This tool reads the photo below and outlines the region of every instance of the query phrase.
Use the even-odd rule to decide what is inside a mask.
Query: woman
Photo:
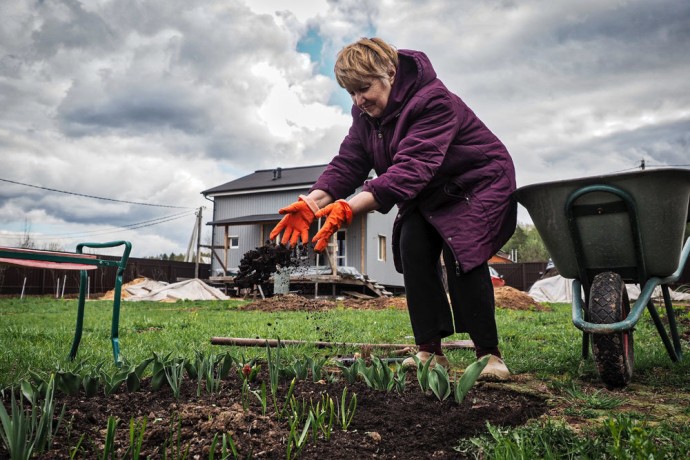
[[[315,217],[326,217],[325,223],[313,239],[316,252],[325,249],[329,238],[342,226],[351,223],[352,216],[375,210],[386,213],[396,204],[399,208],[393,231],[393,252],[396,269],[403,273],[410,320],[419,352],[415,355],[422,363],[433,358],[432,364],[449,365],[441,346],[441,339],[457,332],[467,332],[475,345],[477,358],[491,354],[482,376],[505,380],[510,375],[499,350],[494,311],[494,296],[487,261],[512,236],[516,223],[516,202],[510,197],[515,188],[515,174],[512,160],[504,145],[457,96],[448,90],[438,78],[427,56],[420,51],[398,50],[379,38],[364,38],[340,50],[335,66],[336,81],[352,96],[352,126],[335,156],[307,195],[279,212],[286,215],[270,234],[273,239],[283,230],[282,243],[308,242],[308,229]],[[446,266],[450,307],[441,275],[440,254]],[[416,366],[414,357],[404,360],[404,366]],[[366,180],[373,168],[378,177]],[[363,190],[345,201],[361,185]]]

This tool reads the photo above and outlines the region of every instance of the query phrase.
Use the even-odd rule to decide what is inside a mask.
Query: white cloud
[[[5,0],[0,17],[0,177],[29,184],[128,201],[177,205],[191,210],[187,218],[124,232],[135,241],[134,256],[185,251],[193,225],[193,209],[211,205],[199,192],[259,169],[325,163],[334,155],[349,125],[349,111],[328,101],[347,101],[329,73],[337,50],[362,36],[379,35],[401,48],[421,49],[429,55],[441,79],[461,96],[509,147],[516,161],[520,185],[556,178],[606,173],[633,167],[643,158],[654,164],[689,164],[690,94],[687,89],[690,4],[682,0],[601,2],[539,1],[339,1],[282,2],[153,0],[27,2]],[[180,211],[85,198],[0,182],[0,244],[14,244],[27,219],[40,236],[90,231],[153,220]],[[315,35],[310,54],[296,52],[298,43],[308,33]]]

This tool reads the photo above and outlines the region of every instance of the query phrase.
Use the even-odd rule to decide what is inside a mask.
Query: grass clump
[[[690,448],[690,428],[686,426],[678,426],[666,424],[655,425],[626,414],[619,414],[606,418],[600,424],[577,431],[561,421],[545,420],[512,429],[507,429],[488,425],[489,434],[464,440],[455,449],[466,455],[499,460],[536,458],[545,459],[579,459],[583,458],[614,459],[685,458]]]

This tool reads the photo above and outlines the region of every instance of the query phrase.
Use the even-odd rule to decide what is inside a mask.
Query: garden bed
[[[492,454],[487,449],[523,445],[528,458],[540,458],[547,452],[578,452],[584,457],[598,458],[615,443],[612,437],[619,431],[648,441],[634,452],[650,453],[653,447],[686,454],[690,436],[688,425],[687,363],[669,364],[652,326],[642,322],[635,337],[642,364],[630,386],[613,393],[603,388],[589,362],[578,359],[579,337],[568,322],[569,306],[533,304],[525,293],[497,288],[497,316],[504,319],[505,336],[530,336],[528,349],[513,347],[526,341],[505,341],[515,373],[507,383],[478,382],[460,404],[452,396],[441,402],[433,394],[422,392],[415,372],[407,372],[404,391],[370,389],[361,378],[348,385],[347,400],[357,393],[358,403],[351,425],[345,430],[335,422],[329,441],[321,433],[314,440],[309,432],[300,458],[400,458],[465,458]],[[152,377],[146,377],[138,390],[128,391],[125,385],[108,397],[101,386],[94,396],[87,397],[82,389],[72,397],[59,390],[56,395],[56,412],[65,404],[66,414],[50,450],[33,458],[105,458],[108,423],[118,419],[113,448],[116,458],[131,458],[130,421],[135,421],[135,434],[145,419],[140,458],[208,459],[215,437],[215,458],[221,458],[222,435],[236,444],[239,453],[225,458],[286,458],[291,435],[288,415],[277,416],[270,393],[265,414],[258,397],[244,391],[237,363],[215,391],[199,389],[197,379],[184,375],[178,398],[165,382],[160,389],[152,388]],[[137,305],[137,315],[148,317],[129,326],[142,339],[156,333],[156,343],[138,348],[173,350],[205,341],[219,331],[236,331],[235,325],[244,325],[241,335],[273,336],[273,312],[306,310],[307,314],[280,314],[281,322],[313,320],[323,329],[311,339],[349,328],[343,319],[348,315],[368,316],[371,312],[349,310],[363,309],[405,310],[404,298],[327,300],[285,296],[234,305],[182,302],[173,307],[151,303]],[[326,399],[341,400],[346,378],[335,366],[326,368],[336,379],[320,374],[327,382],[313,382],[312,375],[295,382],[294,398],[308,407]],[[5,337],[17,342],[28,338],[33,348],[45,325],[35,329],[24,326],[7,329]],[[36,366],[33,354],[25,354],[2,367],[26,366],[47,375],[51,366]],[[690,329],[688,308],[678,307],[678,327],[685,347]],[[72,310],[52,300],[43,310],[52,312],[51,323],[58,324],[56,310],[72,322]],[[268,362],[260,361],[261,368],[249,388],[259,393],[262,381],[269,387]],[[179,342],[179,331],[197,328],[195,317],[214,324]],[[266,356],[266,349],[234,348],[232,356]],[[284,403],[290,378],[279,382],[278,401]],[[389,311],[380,316],[404,320],[406,312]],[[137,362],[147,356],[131,347],[130,358]],[[339,321],[329,321],[330,314],[317,313],[337,309]],[[4,407],[10,408],[9,391],[2,394]],[[468,363],[469,353],[451,361]],[[289,362],[298,357],[293,350],[285,355]],[[213,352],[223,354],[229,348],[213,348]],[[0,459],[9,457],[0,445]],[[10,304],[7,315],[20,308]],[[104,337],[108,329],[102,326],[99,337]],[[240,310],[258,310],[246,316]],[[463,368],[455,365],[450,376]],[[90,338],[95,349],[101,343]],[[18,345],[7,350],[26,350]],[[301,433],[305,419],[297,426]],[[108,324],[101,319],[93,324]],[[265,317],[257,311],[270,312]]]
[[[87,397],[82,390],[75,396],[56,391],[56,412],[64,405],[66,410],[62,424],[49,451],[40,454],[35,458],[101,458],[105,449],[109,419],[118,420],[113,449],[117,458],[127,457],[126,450],[131,447],[130,422],[146,425],[141,443],[141,458],[208,458],[215,440],[216,457],[220,456],[223,433],[235,444],[240,458],[286,458],[290,436],[290,425],[286,416],[278,416],[269,391],[269,404],[264,414],[259,396],[244,391],[241,377],[235,368],[221,383],[217,392],[198,391],[197,379],[183,378],[178,398],[167,384],[156,390],[151,388],[151,377],[144,379],[138,391],[127,391],[124,385],[113,394],[106,396],[102,391]],[[442,402],[430,392],[422,393],[415,371],[407,372],[404,391],[371,389],[361,378],[348,385],[334,366],[322,375],[333,375],[329,382],[314,382],[312,376],[295,382],[294,399],[310,407],[326,399],[341,400],[347,384],[347,399],[357,394],[357,405],[351,425],[345,430],[336,424],[328,441],[322,433],[314,439],[311,434],[300,453],[300,458],[350,459],[355,458],[417,458],[429,456],[436,458],[461,458],[462,454],[455,449],[462,439],[487,432],[487,423],[496,426],[517,426],[547,411],[545,401],[531,392],[496,383],[478,382],[459,405],[452,396]],[[333,299],[311,299],[294,295],[267,298],[243,305],[242,310],[281,311],[324,311],[335,307]],[[405,298],[347,299],[336,302],[347,309],[406,309]],[[523,293],[508,291],[502,303],[517,309],[535,308]],[[262,382],[269,388],[270,377],[265,361],[249,388],[258,394]],[[289,381],[282,379],[277,393],[279,402],[287,394]],[[7,454],[0,448],[0,458]]]
[[[131,392],[122,391],[107,397],[100,394],[94,397],[57,395],[57,408],[66,405],[65,423],[55,439],[51,450],[37,457],[47,459],[70,458],[70,451],[84,434],[77,458],[101,458],[109,415],[119,418],[114,450],[120,459],[130,445],[129,432],[130,418],[140,423],[145,417],[147,421],[140,458],[185,458],[179,453],[189,447],[189,458],[208,458],[214,436],[218,435],[216,457],[220,455],[220,435],[229,434],[237,447],[240,458],[285,458],[290,430],[286,419],[279,419],[271,403],[263,416],[259,398],[251,395],[247,409],[243,408],[241,379],[232,372],[217,393],[202,392],[198,397],[196,380],[184,380],[178,400],[167,386],[151,392],[147,380],[139,391]],[[546,404],[537,396],[512,390],[502,385],[479,382],[460,405],[451,397],[441,402],[434,395],[422,393],[413,372],[408,372],[406,389],[402,393],[371,389],[361,381],[348,386],[347,400],[357,393],[357,406],[352,423],[345,432],[337,424],[328,442],[322,435],[306,443],[300,458],[311,459],[395,458],[400,459],[414,459],[422,457],[447,458],[463,458],[455,449],[460,440],[486,431],[487,422],[497,426],[517,426],[545,412]],[[318,384],[307,378],[297,382],[294,391],[295,399],[316,405],[325,394],[339,400],[343,394],[344,381]],[[251,386],[255,389],[269,377],[263,370]],[[287,382],[281,382],[278,399],[287,394]]]

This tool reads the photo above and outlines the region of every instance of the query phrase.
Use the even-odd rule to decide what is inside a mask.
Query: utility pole
[[[645,168],[645,159],[643,158],[640,163],[640,167],[644,172]]]
[[[199,278],[200,249],[201,243],[201,229],[202,213],[203,207],[200,207],[196,214],[197,218],[196,235],[197,239],[196,240],[196,247],[195,268],[195,279]]]

